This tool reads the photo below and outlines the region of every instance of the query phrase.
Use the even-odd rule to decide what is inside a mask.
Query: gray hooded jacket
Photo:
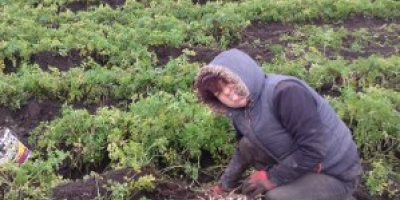
[[[227,78],[230,82],[235,83],[237,91],[243,95],[249,95],[250,103],[244,108],[228,108],[218,101],[206,99],[200,95],[199,97],[203,102],[207,104],[215,111],[225,113],[232,121],[238,133],[244,137],[247,137],[252,143],[266,152],[279,163],[272,167],[269,171],[270,178],[277,186],[291,182],[306,172],[312,171],[316,164],[322,163],[322,173],[328,174],[343,180],[352,180],[354,176],[349,177],[345,172],[359,163],[359,159],[355,143],[352,139],[351,132],[342,120],[338,117],[329,103],[325,100],[313,89],[304,82],[294,77],[279,75],[267,75],[252,58],[243,52],[236,49],[232,49],[221,53],[212,61],[207,65],[200,69],[199,73],[196,80],[201,79],[202,75],[209,73],[217,73]],[[310,93],[317,107],[317,110],[321,123],[317,124],[304,133],[295,133],[288,131],[287,127],[283,126],[280,120],[277,116],[273,101],[274,94],[277,84],[287,80],[290,80],[299,84]],[[319,137],[314,137],[317,133]]]

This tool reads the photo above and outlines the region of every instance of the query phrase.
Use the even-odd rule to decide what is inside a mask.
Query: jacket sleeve
[[[286,130],[292,135],[294,144],[298,148],[288,156],[269,170],[270,179],[278,186],[291,182],[298,178],[304,174],[313,171],[316,166],[323,161],[327,152],[327,148],[324,144],[325,129],[317,110],[317,105],[310,92],[299,83],[292,81],[284,81],[279,83],[274,92],[273,101],[276,116]]]

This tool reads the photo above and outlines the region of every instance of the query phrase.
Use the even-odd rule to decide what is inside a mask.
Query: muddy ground
[[[289,41],[281,40],[280,36],[293,33],[296,25],[277,22],[269,23],[254,22],[243,31],[240,38],[229,46],[248,52],[253,58],[267,62],[273,60],[275,55],[272,49],[264,47],[279,45],[284,49],[289,48]],[[392,55],[399,55],[398,49],[399,41],[386,45],[385,41],[391,39],[384,35],[387,34],[380,28],[389,23],[400,24],[400,19],[388,21],[360,16],[356,16],[347,20],[331,25],[335,27],[344,27],[351,31],[355,29],[364,28],[377,38],[379,45],[364,46],[360,51],[351,51],[347,48],[327,50],[325,56],[333,59],[338,55],[347,60],[352,60],[361,57],[367,57],[373,54],[379,54],[385,57]],[[17,112],[0,106],[0,126],[8,126],[14,128],[23,142],[29,147],[27,140],[30,131],[38,126],[40,122],[51,121],[57,117],[63,103],[56,100],[50,100],[39,101],[32,99]],[[83,200],[95,198],[98,194],[109,195],[101,185],[106,183],[109,179],[121,182],[126,181],[126,177],[137,177],[136,173],[128,169],[124,169],[104,172],[105,166],[97,171],[102,178],[92,178],[85,180],[79,179],[61,186],[54,188],[54,199]],[[202,184],[207,185],[207,181],[195,184],[188,180],[176,180],[171,178],[171,180],[158,179],[154,191],[141,191],[134,194],[131,199],[137,200],[143,197],[156,200],[176,199],[174,200],[207,199],[203,189],[198,189]],[[192,46],[187,44],[179,47],[164,46],[157,46],[150,48],[158,57],[158,65],[164,65],[172,58],[182,55],[182,50],[186,48],[194,51],[196,55],[188,57],[191,62],[197,62],[206,63],[212,60],[222,50],[199,46]],[[81,57],[78,49],[70,51],[68,56],[62,56],[55,52],[43,52],[31,56],[30,63],[36,63],[44,70],[48,70],[48,66],[56,66],[62,71],[66,71],[81,64],[85,58]],[[389,200],[388,195],[374,196],[369,196],[361,182],[359,188],[354,195],[359,200]],[[76,2],[59,8],[61,12],[69,8],[76,12],[98,4]],[[93,114],[98,107],[105,105],[87,104],[75,101],[74,106],[78,108],[86,108]],[[6,59],[6,73],[12,73],[19,68]],[[349,47],[354,42],[354,38],[348,37],[343,39],[343,47]],[[124,4],[124,0],[110,0],[106,3],[115,7]],[[107,59],[99,56],[94,52],[90,55],[100,63],[106,63]],[[158,177],[154,170],[146,169],[138,174],[153,174]],[[287,59],[297,59],[287,52]],[[109,101],[109,105],[118,104],[118,102]],[[207,1],[193,1],[201,4]],[[400,35],[400,30],[394,34]],[[211,178],[206,178],[209,182]]]

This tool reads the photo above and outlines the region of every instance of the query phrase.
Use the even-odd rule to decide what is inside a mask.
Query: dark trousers
[[[267,200],[343,200],[350,199],[354,190],[356,187],[358,182],[358,178],[352,179],[354,180],[345,181],[338,179],[332,176],[321,173],[309,173],[302,176],[293,182],[280,186],[266,193],[264,198]],[[264,169],[269,165],[274,164],[273,160],[269,158],[268,154],[264,152],[251,143],[249,140],[243,137],[238,143],[234,153],[225,171],[220,180],[221,186],[225,189],[231,190],[239,186],[241,177],[245,170],[252,166],[257,169]],[[350,170],[359,170],[361,169],[358,164],[355,168]]]

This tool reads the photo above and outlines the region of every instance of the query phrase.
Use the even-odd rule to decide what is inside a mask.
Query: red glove
[[[269,177],[267,171],[261,170],[260,171],[256,171],[251,174],[245,181],[242,186],[242,193],[251,197],[252,198],[254,198],[259,195],[267,191],[274,189],[276,186],[274,183],[269,180]]]
[[[322,167],[321,163],[317,164],[314,168],[314,171],[318,173],[321,173]]]
[[[219,185],[212,187],[211,190],[212,195],[216,196],[223,195],[227,193],[227,191],[226,191]]]

